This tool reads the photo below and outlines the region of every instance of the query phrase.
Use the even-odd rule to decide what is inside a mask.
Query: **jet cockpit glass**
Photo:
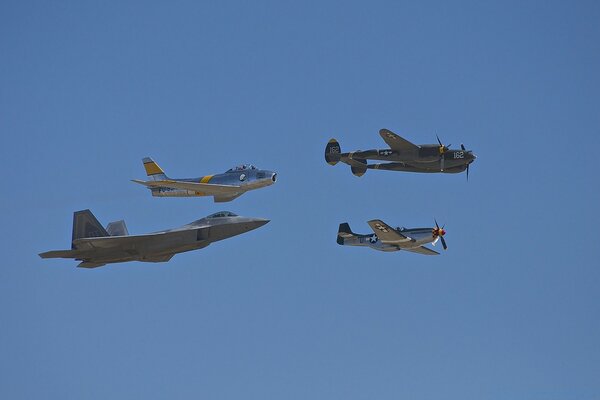
[[[227,211],[221,211],[223,212],[218,212],[210,215],[207,217],[205,218],[214,218],[229,217],[233,217],[237,216],[237,214]]]
[[[249,170],[257,170],[257,169],[254,165],[250,164],[243,164],[245,165],[240,165],[232,168],[227,171],[228,172],[233,172]]]

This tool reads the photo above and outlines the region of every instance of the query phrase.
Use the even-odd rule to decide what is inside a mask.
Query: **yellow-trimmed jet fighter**
[[[461,144],[461,150],[450,150],[449,146],[443,145],[438,136],[438,144],[418,145],[412,143],[387,129],[381,129],[379,133],[382,138],[388,145],[388,149],[376,149],[364,151],[356,151],[342,154],[340,145],[336,139],[331,139],[325,149],[325,159],[328,164],[335,165],[340,161],[351,166],[352,173],[357,176],[362,176],[369,169],[431,173],[459,173],[466,170],[468,180],[469,166],[476,158],[472,151],[468,150]],[[367,164],[367,160],[374,160],[385,161],[387,163]]]
[[[174,179],[167,177],[163,170],[151,158],[147,157],[142,159],[147,175],[151,179],[147,181],[135,179],[131,181],[149,187],[153,196],[162,197],[186,197],[213,196],[215,202],[228,202],[233,200],[248,191],[265,187],[274,184],[277,178],[277,174],[271,171],[258,169],[250,164],[237,166],[221,174],[203,176],[198,178],[180,179]]]
[[[337,243],[341,245],[354,246],[365,246],[377,250],[386,252],[403,250],[426,255],[439,255],[439,253],[423,245],[431,243],[435,246],[438,240],[440,240],[445,251],[447,247],[444,237],[445,233],[444,227],[440,227],[435,220],[435,228],[392,228],[384,222],[376,219],[376,220],[367,221],[374,233],[370,234],[357,234],[352,232],[348,223],[344,223],[340,224],[337,236]]]
[[[77,267],[90,268],[95,268],[111,263],[117,263],[131,261],[154,262],[167,262],[176,254],[206,247],[214,242],[229,238],[259,228],[270,221],[266,219],[242,217],[227,211],[219,212],[180,227],[148,234],[130,235],[123,220],[109,223],[105,229],[89,210],[74,212],[71,249],[50,251],[39,254],[40,258],[72,258],[81,262]]]

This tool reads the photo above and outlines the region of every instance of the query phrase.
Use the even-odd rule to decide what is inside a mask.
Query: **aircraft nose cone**
[[[258,218],[253,221],[252,222],[257,226],[255,227],[260,227],[268,223],[271,220]]]
[[[249,221],[244,223],[244,225],[247,229],[247,231],[253,230],[258,228],[270,222],[271,221],[267,219],[257,218],[253,218],[253,219]]]
[[[273,182],[276,182],[277,177],[277,173],[273,173],[271,178]]]

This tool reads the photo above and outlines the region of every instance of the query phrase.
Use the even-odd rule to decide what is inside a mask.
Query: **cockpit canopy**
[[[249,170],[257,170],[257,169],[254,165],[250,164],[244,164],[232,168],[226,171],[227,172],[233,172]]]
[[[205,218],[211,219],[210,218],[232,217],[238,216],[235,213],[227,211],[222,211],[210,215]]]

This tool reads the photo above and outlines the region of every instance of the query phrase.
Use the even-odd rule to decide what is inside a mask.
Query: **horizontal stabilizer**
[[[351,238],[355,236],[350,227],[348,223],[341,223],[339,226],[337,237],[337,242],[340,246],[345,244],[345,239],[347,239]]]
[[[72,250],[53,250],[55,251],[50,251],[42,253],[39,254],[40,257],[44,259],[49,258],[74,258],[76,252]]]
[[[341,223],[339,226],[338,232],[338,236],[345,237],[350,237],[354,236],[354,233],[352,232],[350,227],[348,223]]]

